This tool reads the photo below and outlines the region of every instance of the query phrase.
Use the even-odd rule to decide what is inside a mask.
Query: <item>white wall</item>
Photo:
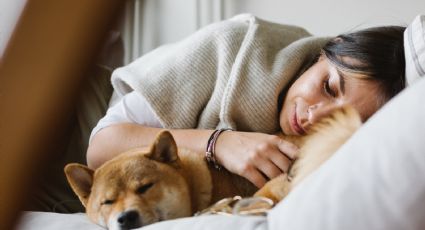
[[[2,56],[8,40],[9,40],[12,33],[14,27],[22,10],[23,10],[24,5],[26,2],[26,0],[0,0],[0,60]]]
[[[260,0],[232,0],[226,2],[225,12],[226,18],[242,12],[249,12],[263,18],[282,23],[293,24],[302,26],[306,28],[312,33],[318,35],[335,35],[359,28],[387,24],[406,25],[410,23],[417,14],[425,14],[425,0]]]
[[[128,12],[132,10],[127,8],[128,14],[134,14],[135,22],[128,18],[126,28],[124,32],[125,36],[125,40],[127,44],[131,43],[130,47],[127,45],[125,49],[132,53],[126,55],[126,63],[129,59],[132,59],[145,53],[162,44],[173,42],[182,39],[195,31],[201,27],[206,25],[214,21],[222,20],[224,11],[220,10],[222,6],[222,0],[131,0],[128,5],[133,5],[133,12]],[[131,34],[132,38],[127,37]],[[134,25],[128,25],[129,22]]]
[[[125,27],[126,63],[162,44],[177,41],[187,36],[206,24],[233,16],[240,13],[251,13],[265,19],[281,23],[292,24],[305,27],[312,33],[318,35],[334,35],[356,29],[376,25],[388,24],[407,25],[417,14],[425,14],[425,0],[298,0],[131,0],[128,11],[135,17],[131,20],[127,19],[127,23]],[[26,0],[0,0],[0,58],[13,28]]]
[[[144,20],[150,23],[144,29],[140,36],[144,45],[138,54],[143,54],[161,44],[179,40],[193,32],[198,28],[212,22],[231,17],[240,13],[251,13],[264,19],[281,23],[297,25],[305,28],[315,35],[330,36],[366,27],[391,24],[398,25],[408,25],[417,14],[425,14],[425,0],[300,0],[144,0]]]

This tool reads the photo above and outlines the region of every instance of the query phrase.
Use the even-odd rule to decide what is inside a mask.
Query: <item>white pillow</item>
[[[411,85],[412,83],[420,78],[425,76],[425,15],[418,15],[414,20],[408,27],[404,33],[404,44],[406,63],[406,79],[407,85]]]

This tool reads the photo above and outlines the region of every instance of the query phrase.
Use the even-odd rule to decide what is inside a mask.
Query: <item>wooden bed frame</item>
[[[54,0],[40,1],[28,0],[20,19],[3,57],[0,57],[0,203],[0,229],[12,229],[32,190],[32,179],[40,175],[43,167],[61,144],[61,138],[64,134],[63,130],[69,119],[68,115],[75,101],[79,86],[85,71],[96,55],[104,36],[123,8],[125,1],[121,0],[81,0],[59,1]]]

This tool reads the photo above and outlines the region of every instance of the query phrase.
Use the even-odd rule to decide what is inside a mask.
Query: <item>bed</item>
[[[425,94],[425,15],[418,15],[405,31],[406,80],[409,86],[388,103],[366,122],[359,131],[355,133],[349,141],[340,148],[334,156],[311,175],[264,217],[254,216],[222,216],[218,215],[186,218],[162,222],[144,227],[146,230],[173,229],[314,229],[425,229],[425,119],[425,105],[423,101]],[[94,229],[103,229],[89,221],[83,213],[65,214],[50,212],[23,212],[17,228],[22,230],[41,229]]]

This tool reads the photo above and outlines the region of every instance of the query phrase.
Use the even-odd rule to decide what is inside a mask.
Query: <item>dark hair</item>
[[[340,35],[328,42],[323,48],[323,52],[329,60],[339,68],[352,73],[358,73],[367,77],[366,79],[378,82],[384,95],[384,102],[393,97],[405,87],[405,62],[403,42],[403,34],[406,27],[394,26],[387,26],[383,27],[378,27],[370,28],[346,34]],[[354,58],[355,62],[347,62],[344,57]]]

